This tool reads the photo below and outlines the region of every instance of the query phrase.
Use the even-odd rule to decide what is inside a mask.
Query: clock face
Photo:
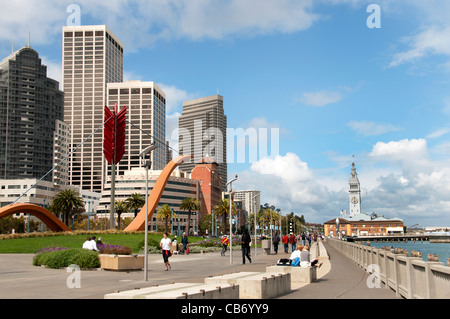
[[[357,204],[358,202],[358,198],[355,196],[351,198],[351,202],[354,204]]]

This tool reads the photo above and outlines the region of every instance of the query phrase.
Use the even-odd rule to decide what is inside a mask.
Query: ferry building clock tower
[[[360,183],[357,176],[355,165],[356,164],[352,163],[351,178],[350,176],[349,185],[349,214],[350,216],[354,216],[361,213],[361,196]]]

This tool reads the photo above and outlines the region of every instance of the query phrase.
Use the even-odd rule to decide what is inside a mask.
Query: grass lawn
[[[69,248],[81,248],[88,235],[66,235],[56,236],[34,237],[26,238],[8,239],[0,240],[0,253],[35,253],[42,248],[59,246]],[[128,234],[125,233],[121,234],[96,234],[97,240],[100,236],[104,244],[127,246],[131,248],[134,253],[138,253],[138,246],[140,242],[144,240],[144,234]],[[160,241],[163,235],[149,233],[148,238]],[[189,237],[189,242],[192,243],[197,241],[201,238],[195,237]],[[180,235],[179,242],[181,239]]]

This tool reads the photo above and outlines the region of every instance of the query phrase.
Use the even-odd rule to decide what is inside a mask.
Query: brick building
[[[201,202],[202,208],[200,213],[199,220],[201,221],[206,214],[211,214],[215,205],[221,200],[222,196],[222,178],[219,173],[219,166],[214,160],[209,157],[205,157],[191,170],[191,179],[200,181],[201,197]]]

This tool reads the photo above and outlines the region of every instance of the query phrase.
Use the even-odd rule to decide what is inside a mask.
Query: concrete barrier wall
[[[446,266],[440,262],[429,262],[417,257],[409,257],[403,254],[397,254],[381,249],[372,247],[358,243],[350,242],[330,238],[326,238],[326,243],[339,251],[358,265],[381,280],[381,287],[392,289],[397,295],[407,299],[450,299],[450,267]]]

